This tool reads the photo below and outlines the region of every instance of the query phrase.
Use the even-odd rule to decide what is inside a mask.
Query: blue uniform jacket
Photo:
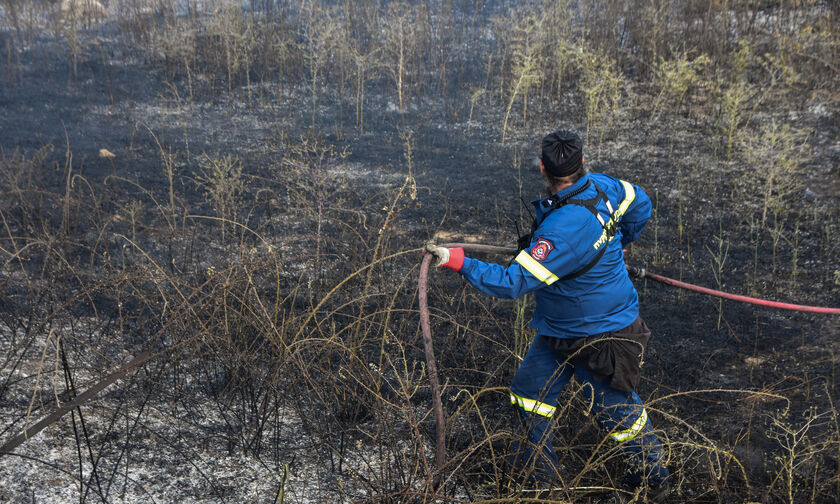
[[[514,298],[533,291],[536,304],[534,317],[530,325],[542,335],[564,338],[584,337],[622,329],[630,325],[638,316],[638,295],[626,271],[622,248],[638,237],[651,215],[651,200],[639,187],[604,174],[590,173],[554,196],[535,201],[537,229],[533,234],[529,248],[521,251],[509,268],[466,257],[459,272],[477,289],[493,297]],[[600,221],[584,206],[568,204],[549,212],[553,199],[567,195],[582,187],[590,180],[607,195],[612,210],[601,200],[595,206],[605,223],[609,223],[611,214],[617,233],[609,240]],[[573,279],[561,280],[564,276],[580,271],[598,255],[601,247],[607,247],[599,262],[587,272]],[[587,199],[597,196],[597,189],[592,184],[583,192],[574,199]]]

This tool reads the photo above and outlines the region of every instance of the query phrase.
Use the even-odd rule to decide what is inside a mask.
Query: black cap
[[[558,177],[563,177],[571,175],[581,168],[583,156],[582,149],[583,143],[579,136],[571,131],[563,130],[559,130],[544,137],[542,141],[541,154],[540,158],[547,172],[553,176]]]

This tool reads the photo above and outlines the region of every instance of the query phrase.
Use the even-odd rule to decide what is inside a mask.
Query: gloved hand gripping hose
[[[426,254],[423,259],[420,270],[419,285],[419,300],[422,332],[425,355],[431,388],[436,421],[436,441],[435,458],[437,474],[434,482],[438,482],[446,461],[445,446],[445,439],[446,425],[442,405],[438,375],[431,334],[427,298],[427,286],[429,265],[433,257],[433,254]],[[516,248],[460,243],[448,243],[440,245],[447,248],[463,247],[464,251],[504,254],[513,254],[517,252]]]

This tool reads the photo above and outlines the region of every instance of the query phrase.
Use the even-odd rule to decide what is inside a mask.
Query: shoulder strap
[[[584,274],[594,267],[600,260],[604,254],[607,248],[606,246],[603,246],[594,259],[587,265],[581,269],[575,272],[569,274],[559,279],[559,281],[563,281],[573,279],[578,277]]]
[[[611,219],[613,212],[612,207],[605,193],[596,185],[595,186],[597,193],[596,197],[585,199],[568,199],[565,203],[582,206],[588,210],[596,217],[603,228],[606,229],[608,223],[598,211],[596,205],[599,201],[603,201],[609,212]]]
[[[552,202],[551,210],[554,210],[563,206],[567,203],[573,202],[574,201],[579,201],[570,199],[580,194],[590,187],[590,185],[594,185],[591,180],[587,180],[586,184],[581,187],[562,197]]]
[[[572,204],[584,207],[597,218],[603,229],[603,234],[599,242],[603,242],[597,255],[592,261],[582,268],[559,279],[559,281],[574,279],[588,272],[599,262],[605,253],[610,240],[616,235],[619,221],[630,202],[635,198],[635,194],[627,194],[619,209],[615,210],[604,192],[589,179],[585,185],[569,194],[553,202],[548,213],[567,204]],[[528,246],[537,227],[535,219],[530,234],[520,237],[517,254]],[[587,189],[590,185],[594,186],[597,192],[596,197],[585,199],[578,199],[572,198]],[[605,220],[595,206],[599,201],[603,201],[610,214],[609,220]],[[632,186],[628,189],[629,184],[622,181],[626,192],[632,191]]]
[[[607,248],[606,244],[614,237],[617,231],[617,222],[621,216],[616,214],[605,193],[596,185],[597,194],[595,197],[587,199],[568,199],[566,203],[582,206],[591,212],[599,221],[606,236],[606,240],[597,255],[591,262],[581,269],[575,272],[569,274],[559,279],[561,281],[577,278],[592,269],[600,260],[603,256]],[[610,220],[605,220],[595,206],[598,202],[602,200],[610,213]]]
[[[583,186],[556,200],[552,201],[551,207],[543,218],[544,221],[548,214],[557,209],[572,201],[571,198],[583,192],[592,185],[591,179],[587,181]],[[535,217],[532,221],[530,233],[518,237],[516,256],[521,251],[528,247],[538,226]]]

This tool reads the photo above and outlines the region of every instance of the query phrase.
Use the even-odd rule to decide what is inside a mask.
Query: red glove
[[[426,244],[425,250],[436,257],[435,267],[445,267],[457,272],[463,266],[465,257],[463,248],[459,247],[455,248],[447,248],[436,245],[430,242]]]

